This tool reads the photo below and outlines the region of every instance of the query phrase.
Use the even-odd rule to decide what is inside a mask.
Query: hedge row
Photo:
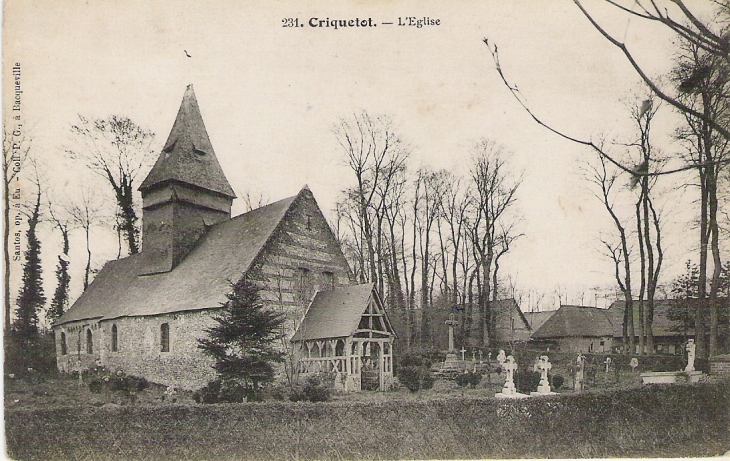
[[[631,390],[536,398],[513,401],[465,398],[370,402],[293,403],[273,402],[214,405],[156,407],[84,408],[27,411],[11,410],[6,413],[6,437],[9,454],[13,459],[285,459],[391,459],[548,457],[552,458],[714,456],[730,450],[730,384],[725,382],[694,385],[652,386]]]

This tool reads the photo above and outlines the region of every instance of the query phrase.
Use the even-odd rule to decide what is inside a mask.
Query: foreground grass
[[[290,403],[276,402],[201,406],[195,405],[55,408],[51,409],[17,408],[6,411],[6,440],[9,457],[21,460],[42,459],[352,459],[539,458],[716,456],[730,449],[730,382],[725,381],[695,385],[655,386],[629,390],[504,401],[487,398],[459,398],[370,402]]]

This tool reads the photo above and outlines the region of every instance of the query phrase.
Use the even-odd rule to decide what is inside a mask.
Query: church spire
[[[189,84],[169,136],[156,163],[140,187],[143,200],[143,230],[140,275],[144,275],[168,272],[174,269],[193,249],[208,227],[231,218],[231,205],[235,195],[218,162],[203,122],[193,88]]]
[[[143,192],[165,183],[175,181],[218,193],[228,197],[235,198],[235,194],[227,180],[216,157],[201,115],[192,84],[189,84],[186,90],[175,121],[167,140],[157,161],[139,189]]]

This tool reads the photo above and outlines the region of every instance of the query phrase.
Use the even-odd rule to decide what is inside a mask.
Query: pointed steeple
[[[209,226],[230,219],[232,201],[236,197],[218,162],[204,125],[192,85],[188,85],[172,129],[158,160],[138,190],[142,191],[143,205],[142,265],[140,275],[169,272],[185,259]]]
[[[143,192],[161,184],[173,181],[179,182],[221,194],[235,199],[235,194],[227,180],[216,157],[201,115],[192,84],[189,84],[186,90],[175,121],[167,140],[157,161],[148,175],[139,188]]]

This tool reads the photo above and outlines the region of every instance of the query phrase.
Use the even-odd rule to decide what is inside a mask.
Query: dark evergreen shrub
[[[306,399],[312,402],[324,402],[329,400],[330,396],[330,388],[321,375],[316,375],[308,378],[303,390],[304,395]]]
[[[198,403],[210,404],[219,402],[219,397],[221,389],[221,382],[220,378],[215,380],[209,381],[207,385],[193,393],[193,399]]]
[[[537,390],[540,380],[541,376],[540,372],[527,371],[523,371],[523,372],[515,374],[515,385],[519,392],[524,393],[529,393]]]
[[[429,368],[421,366],[402,366],[398,373],[398,378],[401,384],[402,384],[412,392],[416,392],[422,389],[429,389],[433,387],[434,380],[433,375]]]
[[[561,388],[564,383],[564,377],[560,375],[552,375],[551,380],[552,384],[551,384],[553,389],[557,389]]]
[[[104,385],[104,381],[100,379],[96,378],[98,379],[94,379],[89,382],[89,388],[90,392],[95,393],[101,393],[103,389]]]
[[[466,373],[462,373],[456,376],[455,380],[458,385],[462,387],[470,386],[471,388],[475,388],[481,381],[482,377],[481,373],[475,372],[468,372]]]

